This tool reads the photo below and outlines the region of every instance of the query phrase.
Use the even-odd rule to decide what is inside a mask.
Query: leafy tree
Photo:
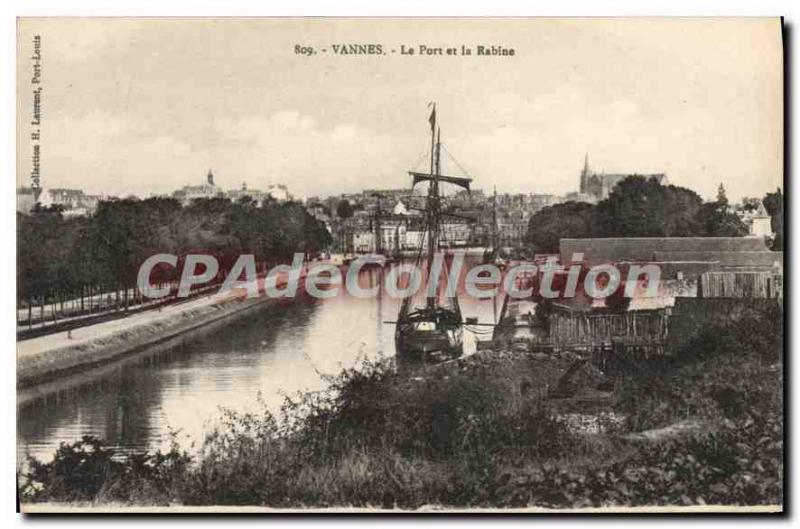
[[[697,236],[702,233],[702,227],[698,216],[703,204],[702,198],[693,191],[685,188],[670,185],[663,188],[666,196],[665,221],[665,235],[672,237],[688,237]]]
[[[762,202],[758,198],[752,197],[742,197],[742,209],[746,211],[753,211],[757,210],[760,202]]]
[[[674,237],[697,236],[702,231],[697,216],[702,205],[702,200],[694,191],[676,186],[664,186],[654,179],[649,179],[639,176],[633,176],[624,180],[617,185],[607,199],[598,203],[597,216],[597,230],[602,236],[613,237]]]
[[[767,193],[762,201],[767,213],[771,215],[782,214],[783,210],[783,197],[782,192],[779,187],[775,192]]]
[[[702,235],[709,237],[736,237],[748,235],[749,231],[747,227],[737,215],[728,211],[727,200],[723,193],[719,194],[717,202],[711,202],[703,204],[698,216],[703,231]]]
[[[66,277],[59,277],[59,261],[63,259],[69,249],[64,243],[65,223],[60,206],[44,207],[37,205],[30,215],[18,215],[17,292],[19,301],[27,301],[29,309],[36,302],[43,304],[48,297],[52,298],[58,292],[64,291],[68,286]]]
[[[18,256],[17,279],[18,303],[31,308],[34,304],[80,298],[81,308],[85,296],[100,293],[116,292],[117,305],[129,306],[129,293],[135,289],[139,266],[144,260],[156,253],[172,253],[182,258],[189,253],[204,253],[214,255],[220,263],[220,276],[225,275],[241,253],[253,253],[260,262],[274,262],[287,259],[296,251],[316,251],[330,244],[330,236],[325,226],[310,215],[299,202],[279,203],[270,197],[259,204],[247,197],[234,203],[224,198],[199,199],[184,207],[176,199],[159,197],[142,200],[134,197],[100,202],[93,216],[68,219],[63,217],[61,207],[36,207],[30,215],[18,215]],[[168,266],[156,269],[151,277],[153,281],[166,282],[177,279],[177,269]]]
[[[617,185],[607,199],[600,202],[597,207],[597,228],[601,236],[616,237],[622,236],[633,237],[667,236],[667,224],[668,207],[664,189],[655,179],[649,179],[639,176],[632,176],[624,180]]]
[[[554,253],[558,251],[560,238],[580,238],[593,236],[595,206],[587,203],[571,201],[544,208],[530,218],[527,239],[534,247],[534,251],[542,253]]]
[[[349,201],[345,200],[341,200],[337,205],[336,212],[337,216],[341,219],[347,219],[353,216],[354,211],[352,206]]]
[[[721,207],[727,207],[729,203],[724,186],[721,182],[718,188],[716,203]]]
[[[735,214],[729,212],[724,187],[720,188],[718,201],[704,204],[700,196],[688,189],[676,186],[663,186],[656,180],[634,175],[617,184],[608,198],[595,205],[570,202],[546,208],[532,216],[529,226],[528,241],[534,245],[536,251],[548,252],[557,251],[559,238],[624,237],[687,237],[710,236],[742,236],[747,234],[747,228]]]
[[[783,250],[783,232],[784,208],[782,191],[778,188],[775,192],[767,193],[763,200],[763,204],[767,212],[771,217],[771,228],[775,236],[772,247],[773,250],[778,251]]]

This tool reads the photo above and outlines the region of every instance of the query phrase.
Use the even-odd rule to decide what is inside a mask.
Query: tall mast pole
[[[438,243],[438,176],[440,167],[439,158],[440,144],[437,138],[436,115],[436,108],[434,103],[433,112],[431,118],[431,177],[429,189],[428,204],[428,224],[427,259],[428,281],[436,281],[431,275],[433,272],[432,267],[434,256]],[[436,304],[436,297],[427,297],[427,307],[432,310]]]
[[[434,199],[433,218],[433,227],[436,237],[433,239],[434,253],[439,249],[440,222],[440,214],[441,198],[439,193],[438,178],[441,173],[440,160],[441,143],[440,141],[441,133],[440,128],[437,127],[436,154],[436,159],[435,174],[432,183]],[[429,260],[433,260],[432,254]]]
[[[377,201],[375,219],[375,253],[378,254],[382,253],[382,236],[381,217],[382,213],[381,204],[381,194],[376,194]]]
[[[496,206],[496,200],[497,196],[496,191],[496,184],[493,189],[493,199],[492,222],[492,252],[493,254],[497,252],[497,229]]]
[[[498,254],[497,245],[497,229],[496,206],[496,200],[497,196],[496,189],[496,185],[493,185],[493,192],[492,225],[492,251],[490,255],[493,257],[493,265]],[[493,306],[493,314],[494,322],[496,325],[498,321],[497,306],[497,296],[492,296]]]

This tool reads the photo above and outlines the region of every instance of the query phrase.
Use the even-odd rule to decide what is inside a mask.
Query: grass
[[[226,413],[224,424],[205,439],[200,454],[193,459],[176,447],[166,454],[142,454],[120,458],[94,438],[62,445],[52,463],[30,462],[30,469],[21,477],[23,501],[123,502],[148,505],[260,505],[278,507],[348,506],[413,509],[426,505],[462,507],[570,507],[614,505],[781,504],[783,466],[781,376],[774,343],[749,343],[743,338],[711,329],[686,345],[680,354],[650,374],[624,379],[616,411],[628,417],[618,432],[594,435],[571,432],[558,418],[540,389],[552,381],[556,360],[537,360],[526,354],[489,353],[461,362],[456,368],[431,370],[413,375],[397,373],[388,362],[370,363],[330,379],[330,389],[289,399],[276,417],[265,410],[255,414]],[[652,442],[633,441],[620,434],[667,425],[689,417],[700,419],[708,430],[701,434]]]

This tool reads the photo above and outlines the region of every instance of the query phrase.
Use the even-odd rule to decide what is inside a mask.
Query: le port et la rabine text
[[[391,55],[423,57],[448,56],[512,57],[517,53],[514,48],[500,45],[479,45],[473,46],[462,44],[456,46],[419,44],[415,45],[405,44],[389,47],[382,44],[370,43],[339,43],[327,46],[317,47],[311,45],[295,44],[294,53],[298,55],[310,56],[318,54],[347,55]]]

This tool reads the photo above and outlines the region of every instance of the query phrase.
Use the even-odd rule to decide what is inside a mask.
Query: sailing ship
[[[498,246],[497,235],[497,197],[496,186],[493,191],[492,210],[492,228],[491,249],[485,249],[483,256],[483,264],[493,264],[502,270],[506,268],[507,262],[501,257]]]
[[[373,251],[359,257],[364,263],[364,267],[375,266],[383,267],[393,262],[394,256],[383,246],[383,230],[381,222],[384,213],[382,207],[382,200],[384,197],[379,193],[372,193],[372,197],[376,198],[376,207],[372,218],[370,222],[374,240]],[[397,242],[397,233],[393,239]]]
[[[441,299],[439,292],[426,289],[425,305],[415,306],[412,297],[403,299],[396,324],[395,343],[398,359],[411,360],[424,363],[435,363],[458,357],[463,354],[463,322],[457,296]],[[439,185],[450,184],[470,190],[470,178],[441,175],[441,132],[436,123],[436,108],[435,103],[429,119],[431,127],[431,160],[429,173],[409,171],[412,181],[412,188],[422,182],[428,182],[428,191],[424,213],[424,234],[416,260],[417,266],[424,261],[429,282],[438,280],[433,271],[434,257],[441,245],[441,220],[446,213],[442,211],[442,198]]]

